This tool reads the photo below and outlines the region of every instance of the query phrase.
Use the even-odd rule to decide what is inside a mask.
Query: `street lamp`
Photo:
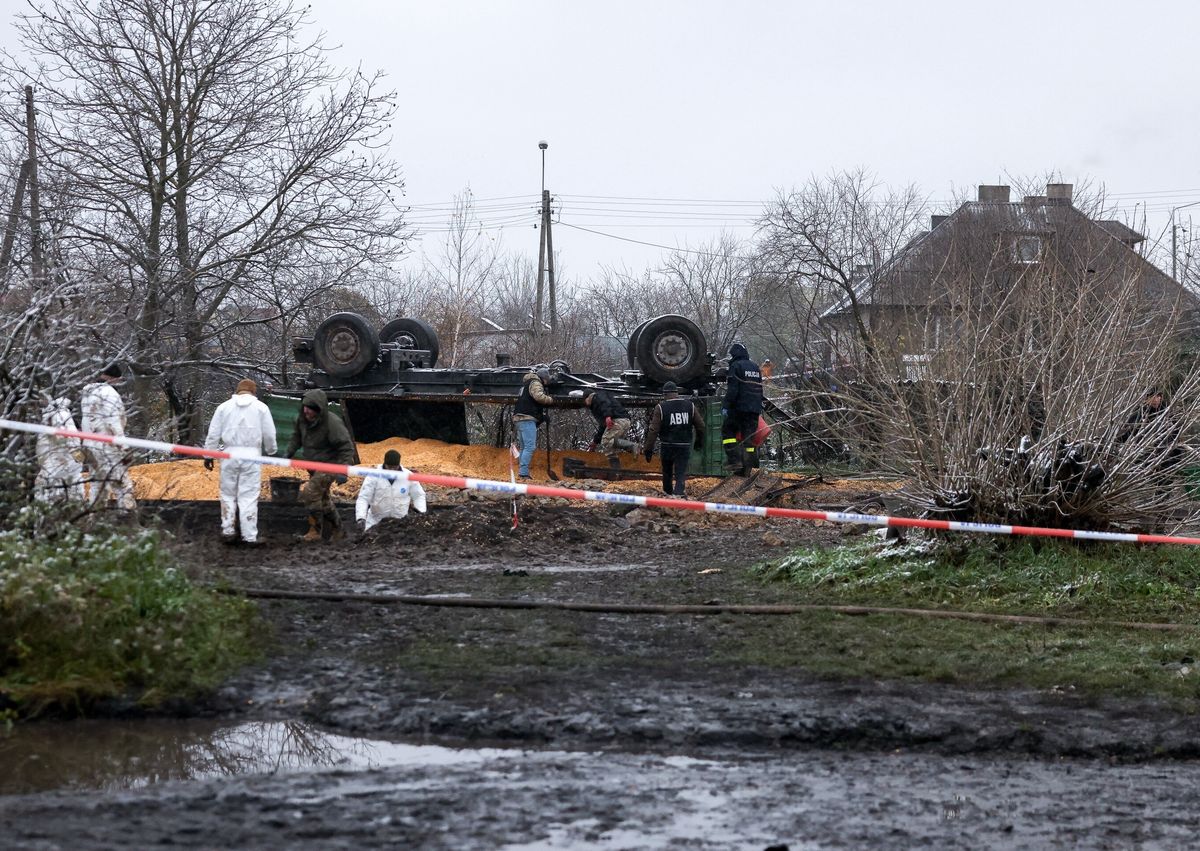
[[[1175,222],[1175,213],[1180,210],[1200,205],[1200,201],[1198,201],[1172,208],[1170,212],[1171,234],[1172,278],[1178,282],[1177,269],[1177,234],[1178,226]]]
[[[545,189],[545,152],[548,147],[548,141],[543,140],[538,142],[538,146],[542,153],[542,177],[541,186],[543,193]]]

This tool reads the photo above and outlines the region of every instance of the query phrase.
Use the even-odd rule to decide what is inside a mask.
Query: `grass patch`
[[[174,564],[155,531],[94,526],[88,529],[48,519],[36,505],[17,511],[9,527],[0,533],[0,708],[7,707],[8,716],[31,717],[49,711],[80,712],[99,699],[129,697],[150,707],[171,698],[192,696],[219,683],[233,668],[253,657],[258,622],[253,604],[195,587]]]
[[[1078,619],[1196,623],[1200,608],[1200,560],[1190,548],[1031,541],[926,542],[886,546],[863,540],[826,551],[798,551],[753,569],[763,579],[787,582],[806,603],[851,604],[1070,617]],[[1165,633],[1105,627],[1055,628],[880,615],[852,617],[821,613],[770,624],[750,624],[722,651],[727,660],[760,665],[799,664],[817,673],[840,676],[898,677],[969,684],[1058,688],[1092,694],[1155,695],[1190,701],[1200,698],[1200,630]]]

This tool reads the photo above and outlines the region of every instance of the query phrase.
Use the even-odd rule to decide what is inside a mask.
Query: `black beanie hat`
[[[102,375],[115,378],[120,378],[122,375],[122,370],[120,366],[117,362],[113,362],[105,366],[101,373]]]

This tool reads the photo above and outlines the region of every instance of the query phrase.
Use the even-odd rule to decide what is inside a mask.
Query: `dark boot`
[[[745,464],[743,456],[740,450],[736,448],[728,448],[725,450],[726,458],[726,469],[731,473],[735,475],[744,475]]]
[[[322,540],[322,525],[320,517],[315,513],[308,514],[308,529],[307,533],[301,536],[301,540],[307,542],[316,542]]]
[[[339,541],[345,538],[345,532],[342,526],[340,515],[336,509],[328,509],[325,513],[325,517],[328,523],[328,527],[331,531],[329,540],[333,541]]]

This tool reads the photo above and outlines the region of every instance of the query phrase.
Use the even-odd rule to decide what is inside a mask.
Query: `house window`
[[[1042,236],[1032,235],[1019,235],[1013,238],[1012,248],[1013,262],[1021,264],[1034,264],[1043,261],[1044,243]]]

